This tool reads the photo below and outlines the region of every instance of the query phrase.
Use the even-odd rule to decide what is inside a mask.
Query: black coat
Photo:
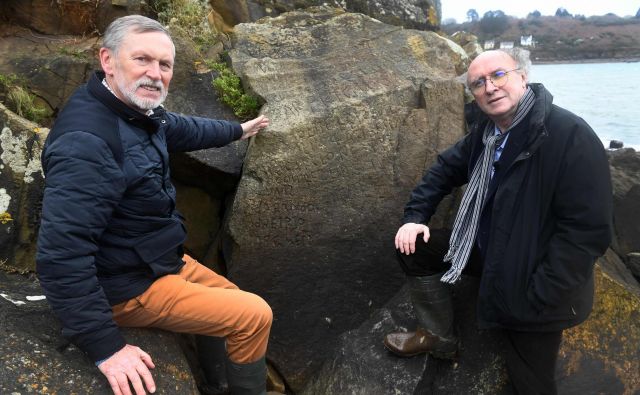
[[[181,116],[157,107],[151,117],[136,112],[117,99],[101,82],[104,73],[97,73],[72,95],[49,134],[43,154],[43,168],[46,174],[41,226],[38,239],[37,272],[46,297],[63,325],[63,334],[96,361],[109,356],[124,346],[125,342],[112,319],[110,306],[142,294],[159,276],[178,272],[182,266],[182,247],[186,234],[180,214],[175,210],[176,194],[170,180],[168,152],[194,150],[227,144],[243,135],[240,124],[202,118]]]
[[[501,327],[515,330],[550,331],[568,328],[586,320],[592,308],[594,287],[593,270],[595,260],[605,252],[611,241],[612,191],[608,162],[602,143],[584,120],[552,103],[552,95],[540,84],[530,84],[536,95],[534,106],[521,125],[519,132],[510,135],[495,176],[500,179],[491,185],[487,198],[491,203],[483,216],[490,216],[478,301],[478,319],[480,327]],[[412,193],[410,202],[406,205],[403,222],[428,223],[441,199],[453,189],[467,183],[474,165],[483,149],[482,134],[489,119],[475,108],[468,120],[470,132],[460,141],[441,154]]]

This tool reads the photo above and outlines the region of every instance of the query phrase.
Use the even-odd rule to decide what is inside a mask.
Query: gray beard
[[[124,96],[127,101],[134,106],[139,110],[145,111],[151,110],[161,105],[165,100],[168,93],[163,87],[160,88],[162,93],[161,97],[155,100],[151,99],[144,99],[136,96],[135,91],[139,86],[137,81],[132,85],[134,86],[129,87],[123,82],[116,78],[116,83],[120,91]]]

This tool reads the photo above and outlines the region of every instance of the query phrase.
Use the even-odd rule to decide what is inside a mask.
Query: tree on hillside
[[[466,14],[469,21],[472,22],[476,22],[479,20],[479,16],[476,10],[474,9],[469,9]]]
[[[479,23],[481,31],[489,35],[499,35],[503,33],[508,27],[508,19],[504,12],[500,10],[495,11],[489,11],[485,13]]]
[[[559,7],[556,12],[555,15],[555,16],[560,17],[572,17],[572,13],[571,15],[564,7]]]
[[[537,18],[541,17],[541,13],[537,10],[534,10],[534,11],[528,14],[527,17],[528,18]]]

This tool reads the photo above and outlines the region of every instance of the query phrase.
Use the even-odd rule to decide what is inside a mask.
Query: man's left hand
[[[262,129],[269,125],[269,119],[265,115],[261,115],[258,117],[241,124],[243,132],[241,140],[245,140],[255,135]]]

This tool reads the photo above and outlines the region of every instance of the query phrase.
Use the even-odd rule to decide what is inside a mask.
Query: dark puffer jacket
[[[478,302],[478,320],[481,327],[495,327],[531,331],[553,331],[567,328],[586,320],[592,308],[594,287],[593,270],[595,260],[605,252],[611,240],[612,190],[608,162],[602,143],[583,119],[553,104],[551,95],[541,84],[530,84],[536,96],[534,106],[523,122],[511,132],[494,177],[499,179],[490,185],[487,210],[483,212],[482,223],[489,217],[483,266]],[[406,206],[403,222],[427,223],[441,199],[455,187],[465,185],[483,148],[482,134],[489,119],[476,108],[468,121],[471,131],[455,145],[442,153],[413,192],[410,202]]]
[[[138,113],[116,98],[101,82],[104,74],[98,72],[72,95],[48,136],[43,155],[43,167],[46,177],[41,224],[38,241],[37,272],[46,297],[63,325],[63,334],[95,360],[106,358],[124,346],[125,342],[112,319],[110,306],[124,301],[143,293],[155,279],[166,274],[178,272],[182,266],[182,247],[186,234],[180,214],[175,209],[176,194],[170,180],[168,152],[194,150],[225,145],[242,136],[242,127],[237,123],[183,116],[157,108],[151,117]]]

